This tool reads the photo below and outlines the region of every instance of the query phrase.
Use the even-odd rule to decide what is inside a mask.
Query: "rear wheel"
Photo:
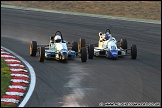
[[[86,62],[87,60],[87,51],[86,47],[82,47],[81,50],[81,60],[82,62]]]
[[[94,48],[93,44],[89,44],[88,49],[88,57],[89,59],[93,59],[94,53]]]
[[[125,39],[121,39],[120,42],[120,47],[124,49],[127,49],[127,40]]]
[[[78,52],[80,52],[82,47],[85,47],[85,39],[84,38],[80,38],[78,44]]]
[[[39,62],[44,62],[45,56],[45,47],[40,47],[39,54]]]
[[[137,57],[137,49],[136,45],[132,45],[131,50],[131,57],[132,59],[136,59]]]
[[[37,50],[37,42],[35,41],[31,41],[30,44],[30,55],[32,56],[36,56]]]
[[[78,54],[78,42],[74,42],[76,41],[72,42],[72,51],[73,49],[76,53],[76,57]]]

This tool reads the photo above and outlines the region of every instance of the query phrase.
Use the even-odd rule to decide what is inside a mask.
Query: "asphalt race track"
[[[161,24],[154,24],[117,20],[100,18],[96,18],[84,16],[70,15],[55,13],[40,12],[25,10],[2,8],[1,6],[1,45],[13,51],[22,57],[33,66],[36,74],[36,84],[35,89],[31,97],[25,106],[26,107],[50,107],[73,106],[86,106],[90,107],[102,105],[108,102],[161,102]],[[68,63],[63,63],[53,60],[47,60],[43,63],[38,62],[38,57],[31,57],[29,54],[29,45],[31,40],[36,40],[38,44],[48,44],[51,35],[52,37],[57,30],[62,31],[63,38],[67,41],[78,41],[80,37],[85,38],[87,43],[97,43],[99,38],[98,35],[99,31],[104,32],[107,28],[111,29],[112,35],[118,40],[122,38],[128,39],[127,40],[129,48],[133,44],[137,45],[138,54],[136,60],[132,60],[130,55],[116,60],[111,60],[104,57],[97,57],[84,63],[81,62],[80,57],[73,60],[69,60]]]

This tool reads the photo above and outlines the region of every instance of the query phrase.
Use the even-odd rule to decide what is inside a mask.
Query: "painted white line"
[[[18,82],[29,83],[29,81],[18,79],[11,79],[12,82]]]
[[[27,87],[21,86],[16,86],[10,85],[9,88],[16,88],[26,90]]]
[[[6,98],[1,98],[1,101],[6,102],[18,103],[19,101],[20,100]]]
[[[25,77],[29,78],[29,76],[28,75],[20,74],[11,74],[11,76],[16,76]]]
[[[6,62],[21,62],[21,61],[13,59],[5,59]]]
[[[1,50],[1,54],[11,54],[7,52],[2,52]]]
[[[8,66],[20,66],[24,67],[24,65],[18,64],[8,64]]]
[[[20,9],[25,10],[36,11],[47,12],[56,13],[63,14],[76,15],[83,16],[94,17],[101,18],[112,19],[121,20],[130,21],[139,22],[148,23],[161,24],[161,20],[150,20],[142,19],[132,18],[120,17],[116,17],[104,15],[92,14],[83,13],[75,12],[62,11],[50,10],[46,10],[33,8],[29,8],[17,6],[11,5],[1,5],[1,7],[8,8]]]
[[[16,57],[9,55],[1,55],[1,57],[8,58],[16,58]]]
[[[25,93],[17,92],[6,92],[5,94],[13,96],[23,96],[24,94]]]
[[[27,67],[29,71],[31,81],[30,79],[30,83],[28,91],[21,103],[20,103],[18,107],[24,107],[26,103],[27,103],[31,96],[34,90],[36,82],[36,77],[35,72],[33,68],[28,62],[18,55],[10,50],[2,46],[0,47],[11,53],[21,60]]]
[[[21,71],[28,72],[27,70],[21,69],[16,69],[18,68],[14,69],[16,68],[10,68],[11,71]]]
[[[6,64],[9,66],[15,67],[13,66],[17,67],[16,66],[22,67],[26,67],[24,65],[18,64]]]

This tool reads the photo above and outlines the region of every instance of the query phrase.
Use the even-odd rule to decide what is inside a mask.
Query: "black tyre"
[[[45,56],[45,47],[40,47],[39,54],[39,62],[44,62]]]
[[[124,49],[127,49],[127,40],[125,39],[121,39],[120,42],[120,47]]]
[[[137,49],[136,45],[132,45],[131,48],[131,57],[132,59],[136,59],[137,57]]]
[[[89,44],[88,49],[88,57],[89,59],[93,59],[94,53],[94,48],[93,44]]]
[[[31,41],[30,44],[30,55],[32,56],[36,56],[37,50],[37,42],[35,41]]]
[[[98,47],[98,43],[97,43],[93,45],[95,46],[93,47]]]
[[[80,38],[78,44],[78,52],[80,52],[82,47],[85,47],[85,43],[86,45],[85,40],[84,38]]]
[[[86,47],[82,47],[81,50],[81,60],[82,62],[86,62],[87,60],[87,51]]]
[[[72,51],[73,49],[76,53],[76,57],[78,54],[78,42],[74,42],[76,41],[72,42]]]

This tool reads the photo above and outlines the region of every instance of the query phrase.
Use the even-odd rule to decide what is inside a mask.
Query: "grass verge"
[[[1,97],[4,95],[8,88],[10,84],[11,76],[10,68],[9,67],[3,59],[1,57]],[[2,104],[2,101],[1,103],[1,107],[15,107],[15,105],[13,104]]]
[[[26,7],[42,9],[53,10],[67,11],[76,12],[86,13],[95,14],[106,15],[111,16],[122,17],[135,18],[144,19],[157,20],[161,20],[161,1],[1,1],[1,6],[2,4],[7,5],[13,5]]]

